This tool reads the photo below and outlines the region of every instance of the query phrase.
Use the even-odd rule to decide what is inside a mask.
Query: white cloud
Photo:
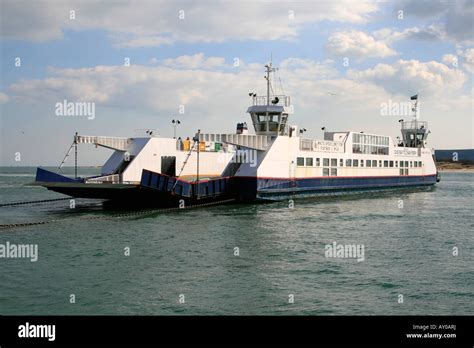
[[[364,23],[379,10],[379,3],[375,1],[352,1],[354,0],[292,2],[288,1],[268,2],[261,1],[241,3],[228,1],[204,2],[176,1],[142,1],[134,0],[119,2],[106,2],[98,0],[80,1],[48,1],[2,0],[2,36],[6,38],[41,42],[62,38],[64,30],[77,30],[100,29],[108,32],[116,46],[123,47],[150,47],[179,42],[222,42],[228,40],[270,40],[295,38],[303,26],[325,20],[336,22]],[[75,10],[75,19],[70,19],[70,10]],[[178,18],[182,9],[185,18]]]
[[[378,64],[374,68],[361,71],[355,70],[351,70],[347,73],[350,77],[358,80],[365,80],[381,86],[390,93],[403,93],[407,95],[416,93],[420,93],[426,98],[432,99],[441,96],[456,95],[463,87],[468,77],[460,70],[455,68],[451,68],[444,64],[435,61],[425,62],[421,62],[417,60],[400,60],[391,65],[385,64]]]
[[[438,25],[431,25],[426,27],[425,26],[413,27],[398,31],[387,28],[382,29],[378,30],[373,33],[374,37],[379,40],[383,40],[389,44],[392,44],[399,41],[404,40],[434,41],[442,40],[446,37],[442,27]]]
[[[9,99],[8,95],[4,94],[6,93],[0,92],[0,104],[3,104],[9,101]]]
[[[456,42],[472,43],[474,39],[473,34],[474,2],[471,0],[455,0],[451,1],[441,0],[401,0],[394,3],[394,11],[403,10],[404,16],[409,17],[415,17],[423,19],[433,19],[439,22],[437,25],[447,37]]]
[[[195,69],[201,68],[206,69],[221,67],[225,65],[225,59],[221,57],[213,57],[205,58],[204,53],[199,53],[194,55],[185,55],[174,58],[166,59],[163,61],[163,65],[174,68]]]
[[[360,31],[350,31],[346,32],[336,32],[330,36],[326,45],[326,48],[330,54],[338,56],[351,57],[361,60],[367,58],[383,58],[393,56],[397,54],[394,50],[387,45],[387,43],[381,40],[377,40],[367,33]]]
[[[469,48],[464,50],[459,50],[458,53],[460,55],[461,59],[461,66],[466,70],[472,74],[473,72],[474,74],[474,48]]]

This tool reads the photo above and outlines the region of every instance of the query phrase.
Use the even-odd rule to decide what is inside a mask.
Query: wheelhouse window
[[[297,157],[297,166],[304,166],[304,158],[302,157]]]
[[[312,167],[313,165],[313,158],[306,158],[306,166],[308,167]]]

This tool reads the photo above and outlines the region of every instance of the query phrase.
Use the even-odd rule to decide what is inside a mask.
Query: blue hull
[[[277,200],[288,199],[298,197],[310,197],[324,195],[335,195],[361,191],[426,186],[434,185],[437,179],[436,175],[430,175],[428,176],[404,176],[382,177],[340,177],[318,178],[298,178],[293,180],[274,178],[238,178],[237,183],[237,193],[242,200]]]

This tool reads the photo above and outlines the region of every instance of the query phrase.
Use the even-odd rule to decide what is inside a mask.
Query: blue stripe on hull
[[[367,177],[359,178],[355,177],[345,178],[339,178],[335,177],[327,178],[300,178],[292,180],[282,179],[269,179],[259,178],[257,185],[256,199],[267,200],[277,200],[298,197],[311,197],[311,196],[339,194],[351,191],[359,191],[384,189],[433,185],[436,183],[436,174],[429,176],[406,176],[384,177]]]

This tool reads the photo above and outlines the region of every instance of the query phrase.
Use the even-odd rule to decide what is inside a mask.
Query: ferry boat
[[[157,205],[193,204],[228,199],[240,201],[271,201],[313,196],[338,194],[346,192],[433,185],[439,180],[433,150],[426,145],[429,132],[427,122],[417,120],[418,95],[412,97],[414,118],[409,121],[400,120],[402,137],[396,142],[390,136],[354,131],[324,131],[324,140],[303,138],[303,131],[288,122],[293,111],[290,97],[285,95],[271,95],[271,75],[276,70],[270,62],[266,67],[267,92],[265,96],[249,93],[252,103],[248,108],[254,133],[250,134],[246,123],[238,123],[236,133],[226,134],[203,133],[199,130],[192,139],[156,137],[150,131],[146,137],[124,138],[100,136],[75,135],[65,159],[74,151],[76,168],[74,178],[40,168],[37,169],[36,183],[48,189],[74,197],[105,199],[120,203],[149,203]],[[83,178],[77,177],[77,150],[79,144],[90,144],[107,148],[114,152],[101,168],[101,175]]]

